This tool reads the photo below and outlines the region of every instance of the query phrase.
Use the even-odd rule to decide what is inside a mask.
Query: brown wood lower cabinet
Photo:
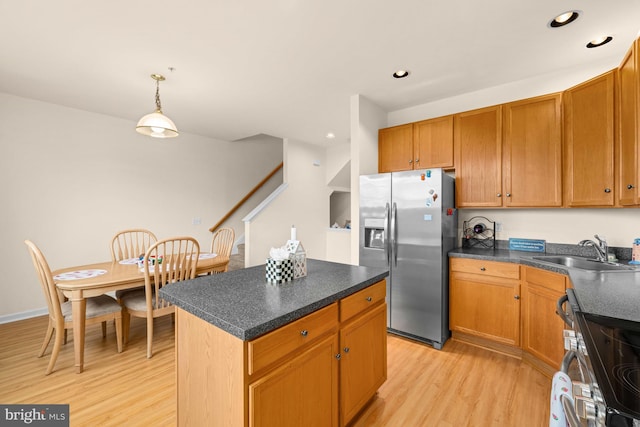
[[[338,373],[338,362],[334,355],[339,354],[337,334],[332,334],[301,354],[249,385],[249,425],[258,427],[269,426],[297,427],[302,426],[338,426],[338,387],[337,383]]]
[[[251,341],[244,341],[181,309],[176,309],[176,353],[178,426],[268,427],[342,426],[351,421],[385,381],[387,375],[385,282],[384,280]]]
[[[500,351],[522,357],[545,373],[551,374],[558,369],[564,353],[563,342],[563,334],[564,324],[555,311],[557,301],[565,292],[568,280],[565,275],[527,266],[510,263],[460,258],[450,258],[450,326],[454,337]]]
[[[565,293],[567,279],[565,275],[530,267],[523,267],[522,310],[523,350],[553,368],[558,369],[564,354],[563,337],[564,324],[560,317],[555,313],[557,300]]]
[[[520,329],[519,325],[520,311],[520,296],[519,265],[515,264],[457,258],[452,258],[450,262],[450,330],[456,331],[492,340],[506,345],[519,346],[520,342]]]

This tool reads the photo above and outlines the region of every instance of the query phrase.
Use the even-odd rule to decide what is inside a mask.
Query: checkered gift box
[[[292,281],[294,277],[294,273],[293,262],[289,259],[278,261],[268,258],[266,261],[266,280],[271,283],[280,284],[286,282]]]

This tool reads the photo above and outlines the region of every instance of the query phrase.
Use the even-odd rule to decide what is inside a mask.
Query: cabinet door
[[[479,276],[471,274],[453,272],[450,278],[450,326],[451,330],[478,336],[513,346],[520,346],[520,296],[519,281]]]
[[[560,207],[562,203],[562,177],[561,124],[561,95],[555,94],[511,103],[504,105],[504,142],[503,163],[505,207]]]
[[[425,168],[452,168],[454,161],[453,134],[453,116],[447,116],[423,121],[413,124],[414,164],[414,169]]]
[[[379,173],[413,170],[413,124],[408,124],[379,130],[378,141],[378,152],[379,164],[378,169]]]
[[[455,118],[454,134],[456,181],[456,206],[461,207],[502,207],[502,114],[501,105],[478,110],[457,114]]]
[[[340,363],[341,417],[340,425],[346,425],[369,400],[386,380],[387,376],[387,367],[386,304],[382,304],[360,316],[341,329],[340,335],[341,359]]]
[[[637,41],[630,49],[620,65],[618,71],[619,88],[618,92],[619,106],[619,133],[618,142],[619,146],[618,155],[619,180],[618,185],[619,203],[624,206],[634,205],[638,204],[638,121],[637,111],[638,107],[638,82],[639,76],[637,46]]]
[[[338,360],[336,356],[339,352],[337,334],[333,334],[301,354],[255,382],[249,385],[249,427],[262,427],[337,426],[338,422]]]
[[[523,279],[522,300],[523,349],[557,370],[564,354],[564,345],[563,334],[564,324],[560,317],[555,312],[557,300],[565,293],[567,285],[567,279],[565,275],[531,267],[524,267]]]
[[[566,205],[571,207],[590,206],[614,206],[614,79],[615,73],[612,71],[567,90],[564,95],[564,125],[565,199]]]
[[[564,324],[561,318],[555,314],[556,302],[564,293],[555,291],[530,283],[525,282],[522,289],[523,343],[523,349],[554,368],[559,369],[564,353],[564,345],[563,334]]]

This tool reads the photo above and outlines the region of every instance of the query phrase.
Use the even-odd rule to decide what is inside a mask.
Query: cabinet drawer
[[[293,352],[298,351],[332,329],[337,329],[338,321],[338,302],[333,304],[304,317],[256,339],[248,342],[248,374],[251,375]]]
[[[383,280],[371,286],[340,300],[340,321],[343,322],[370,307],[372,307],[385,300],[386,292],[386,280]]]
[[[513,279],[520,279],[520,268],[519,264],[502,262],[490,261],[462,258],[450,258],[450,267],[451,271],[470,273],[482,275],[499,277]]]
[[[538,285],[550,290],[556,291],[561,293],[565,293],[565,284],[566,276],[562,274],[548,271],[532,267],[526,267],[525,272],[525,278],[526,282]]]

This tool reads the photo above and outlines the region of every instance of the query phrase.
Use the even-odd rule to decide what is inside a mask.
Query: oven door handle
[[[569,427],[581,427],[581,423],[577,416],[572,402],[567,395],[561,395],[560,400],[565,416],[567,423]]]
[[[571,328],[573,328],[573,323],[566,313],[563,308],[563,304],[568,301],[568,296],[565,294],[557,300],[556,307],[556,314],[560,316],[564,322],[566,324]]]
[[[568,374],[569,367],[572,361],[577,358],[577,354],[574,350],[570,350],[565,353],[561,362],[560,369],[563,373]]]

